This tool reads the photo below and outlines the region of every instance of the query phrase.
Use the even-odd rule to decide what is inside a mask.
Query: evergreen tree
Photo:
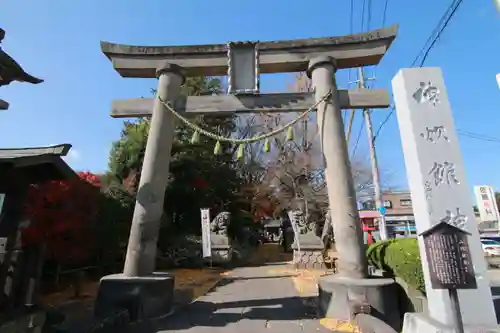
[[[202,135],[198,143],[190,143],[194,131],[179,121],[176,125],[170,165],[170,174],[171,180],[166,190],[165,205],[165,217],[168,227],[168,233],[179,231],[199,233],[200,227],[200,208],[212,208],[212,216],[224,210],[237,213],[239,209],[236,198],[241,182],[237,174],[233,157],[235,149],[233,145],[221,143],[221,154],[214,156],[214,148],[216,141]],[[145,151],[149,127],[149,119],[140,119],[136,121],[125,121],[120,139],[114,142],[110,153],[108,178],[110,182],[122,184],[132,194],[136,194]],[[189,120],[210,132],[226,137],[231,136],[235,128],[233,115],[219,117],[199,116]],[[216,94],[221,92],[221,81],[216,78],[195,78],[188,78],[182,88],[182,94],[193,96]]]

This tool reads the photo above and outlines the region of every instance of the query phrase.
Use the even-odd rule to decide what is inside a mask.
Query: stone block
[[[380,278],[354,279],[333,275],[321,277],[318,284],[319,291],[318,302],[318,310],[321,316],[328,318],[348,321],[353,320],[356,314],[360,312],[366,313],[368,308],[369,314],[385,322],[398,331],[401,327],[401,317],[399,311],[399,307],[397,293],[397,287],[393,279],[385,278]]]
[[[433,319],[427,315],[422,313],[406,313],[404,317],[404,321],[403,326],[402,333],[419,333],[423,332],[428,333],[453,333],[457,332],[454,327],[443,324]],[[475,326],[465,325],[464,330],[465,333],[500,333],[500,327],[496,326],[492,327],[486,326]]]
[[[154,273],[150,276],[138,277],[130,277],[119,274],[109,275],[102,278],[100,282],[94,309],[94,314],[98,319],[103,319],[116,314],[119,310],[124,309],[128,310],[131,321],[155,318],[163,316],[169,313],[172,308],[174,284],[174,277],[166,273]]]
[[[294,249],[293,254],[293,263],[297,268],[302,269],[327,269],[323,258],[323,254],[321,250],[303,250],[299,251]]]
[[[232,247],[229,245],[212,245],[211,252],[212,256],[211,258],[212,264],[218,265],[222,265],[230,263],[232,260],[233,254]]]

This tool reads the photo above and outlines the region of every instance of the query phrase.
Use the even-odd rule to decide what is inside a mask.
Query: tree
[[[45,244],[48,258],[58,263],[67,262],[76,262],[86,260],[92,252],[95,245],[92,231],[99,213],[100,182],[97,176],[88,172],[80,172],[77,177],[61,181],[51,181],[44,183],[30,186],[26,209],[26,216],[30,219],[31,223],[29,227],[23,230],[22,237],[23,245],[34,245]]]
[[[136,194],[147,142],[150,122],[150,118],[142,118],[135,121],[125,121],[118,141],[113,142],[110,154],[108,166],[109,170],[106,176],[109,182],[122,184],[128,189],[130,193]],[[218,93],[222,84],[218,78],[188,77],[181,90],[181,95],[190,95],[194,96],[207,94]],[[191,132],[183,124],[179,124],[176,128],[176,137],[173,145],[172,154],[174,155],[179,145],[190,139],[186,136]],[[203,118],[199,117],[196,122],[199,123]]]
[[[170,167],[170,182],[166,190],[164,210],[165,210],[163,235],[172,235],[179,232],[200,233],[199,208],[210,207],[214,214],[223,210],[227,210],[236,213],[240,210],[241,204],[236,198],[236,194],[240,191],[241,179],[236,169],[237,165],[233,158],[237,147],[233,145],[220,142],[221,150],[220,155],[214,155],[214,147],[217,142],[213,139],[201,136],[198,142],[192,144],[193,130],[180,122],[176,125]],[[134,122],[125,122],[120,139],[114,143],[110,155],[108,178],[124,185],[132,195],[136,193],[147,141],[149,126],[149,119],[141,119]],[[208,117],[200,116],[189,120],[206,130],[224,137],[233,136],[235,128],[235,117],[231,115],[220,117]],[[216,94],[221,92],[221,81],[216,78],[188,78],[182,88],[182,94],[194,96],[199,95]]]
[[[312,220],[322,220],[328,207],[328,200],[325,185],[323,156],[317,128],[316,115],[313,112],[298,122],[293,129],[293,138],[286,131],[272,138],[271,142],[271,152],[264,154],[260,143],[252,146],[247,149],[246,163],[251,162],[252,168],[248,173],[258,169],[258,177],[251,180],[255,181],[255,194],[261,194],[267,192],[263,197],[265,202],[271,202],[270,196],[280,203],[274,207],[276,215],[284,211],[292,209],[303,209]],[[248,127],[252,127],[254,133],[267,132],[281,128],[287,123],[301,115],[297,113],[286,113],[251,116],[243,127],[249,133]],[[356,192],[359,198],[371,197],[373,190],[370,168],[362,160],[351,161],[354,181]],[[311,81],[301,72],[297,77],[292,89],[299,92],[308,92],[312,91]],[[262,188],[267,190],[262,192]]]

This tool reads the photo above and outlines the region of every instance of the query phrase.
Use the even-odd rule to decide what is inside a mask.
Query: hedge
[[[380,241],[370,245],[366,252],[367,258],[369,263],[379,269],[382,269],[390,274],[403,280],[409,285],[417,290],[425,293],[425,287],[419,250],[417,238],[402,238],[400,239],[394,239],[386,241]]]

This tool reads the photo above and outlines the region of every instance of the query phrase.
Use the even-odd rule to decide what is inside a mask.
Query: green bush
[[[382,260],[381,260],[386,247],[387,247],[388,243],[388,241],[380,241],[369,245],[369,246],[366,253],[368,261],[369,264],[377,268],[378,269],[384,269],[384,266]]]
[[[417,290],[425,293],[425,287],[418,244],[417,238],[402,238],[385,241],[377,242],[369,246],[366,253],[369,263],[379,269],[383,269],[394,276],[402,279],[409,285]]]

